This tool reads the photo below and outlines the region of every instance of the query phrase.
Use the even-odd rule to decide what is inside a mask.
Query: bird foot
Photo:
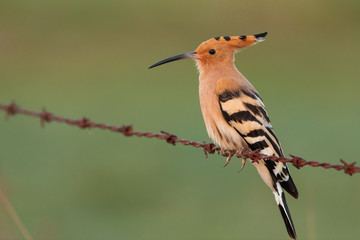
[[[246,159],[249,157],[249,152],[251,152],[251,151],[248,147],[244,147],[241,149],[236,151],[236,154],[235,152],[236,157]]]
[[[248,157],[249,151],[251,152],[251,150],[248,150],[250,149],[245,147],[239,150],[237,150],[234,154],[234,151],[229,151],[225,165],[222,167],[226,167],[229,163],[233,155],[234,155],[239,158],[242,158],[242,166],[240,170],[239,169],[239,173],[244,167],[245,166],[247,157]],[[225,151],[221,150],[221,154],[224,155],[225,155]]]

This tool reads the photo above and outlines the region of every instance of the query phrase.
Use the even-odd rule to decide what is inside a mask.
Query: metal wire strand
[[[69,125],[76,126],[82,129],[89,128],[96,128],[113,132],[120,133],[127,137],[133,136],[159,139],[164,140],[168,143],[175,145],[177,143],[198,148],[202,148],[206,157],[210,154],[217,153],[229,159],[233,156],[240,158],[248,158],[252,161],[257,161],[263,159],[268,159],[274,161],[280,161],[284,163],[290,163],[294,166],[299,169],[307,165],[313,167],[321,167],[327,169],[331,168],[340,171],[344,171],[345,174],[352,175],[360,172],[360,167],[356,166],[355,163],[348,163],[343,160],[339,160],[342,164],[336,165],[328,163],[322,163],[315,161],[307,161],[302,158],[296,156],[290,155],[291,158],[278,157],[261,154],[257,151],[252,151],[248,149],[244,149],[241,153],[233,151],[224,151],[219,147],[212,143],[204,143],[182,139],[172,134],[163,131],[159,133],[143,132],[135,131],[131,125],[115,126],[102,123],[99,123],[92,121],[85,117],[77,120],[55,115],[49,112],[44,109],[40,112],[26,109],[20,107],[13,102],[13,103],[7,105],[5,104],[0,104],[0,110],[5,111],[7,117],[19,114],[35,117],[40,119],[41,127],[46,123],[52,122],[63,123]]]

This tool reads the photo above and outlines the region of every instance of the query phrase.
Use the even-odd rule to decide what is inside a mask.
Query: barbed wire
[[[178,143],[186,146],[190,146],[198,148],[202,148],[206,157],[210,154],[216,153],[221,155],[227,157],[227,164],[233,156],[244,159],[249,158],[252,162],[256,162],[262,159],[268,159],[274,161],[279,161],[285,163],[290,163],[294,166],[299,169],[307,165],[313,167],[321,167],[327,169],[334,169],[340,171],[344,171],[345,174],[352,175],[360,172],[360,167],[356,166],[355,163],[348,163],[343,160],[339,160],[343,165],[336,165],[328,163],[322,163],[315,161],[307,161],[300,157],[289,155],[292,157],[290,158],[270,156],[259,153],[259,151],[252,151],[248,149],[244,149],[240,152],[234,151],[224,151],[219,147],[212,143],[205,143],[183,139],[167,132],[162,131],[159,133],[135,131],[131,125],[116,126],[92,121],[85,117],[78,120],[55,115],[49,112],[44,109],[40,112],[26,109],[20,107],[13,102],[13,103],[7,105],[0,103],[0,110],[5,111],[6,113],[6,117],[12,116],[19,114],[35,117],[40,119],[41,127],[46,123],[52,122],[63,123],[69,125],[76,126],[82,129],[89,128],[96,128],[113,132],[121,133],[127,137],[133,136],[159,139],[164,140],[168,143],[174,145]]]

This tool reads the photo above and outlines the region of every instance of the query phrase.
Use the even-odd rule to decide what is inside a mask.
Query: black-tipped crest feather
[[[265,32],[263,33],[256,34],[254,35],[256,39],[257,37],[257,39],[260,38],[264,38],[268,33],[269,32]]]

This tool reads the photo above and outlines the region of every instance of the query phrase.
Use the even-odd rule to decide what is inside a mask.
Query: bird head
[[[200,44],[195,51],[182,54],[171,57],[158,62],[148,68],[151,68],[170,62],[183,59],[196,59],[199,65],[210,65],[223,62],[233,61],[234,53],[248,46],[264,41],[264,37],[268,34],[265,31],[264,33],[256,34],[255,35],[231,36],[218,37],[210,39]]]

